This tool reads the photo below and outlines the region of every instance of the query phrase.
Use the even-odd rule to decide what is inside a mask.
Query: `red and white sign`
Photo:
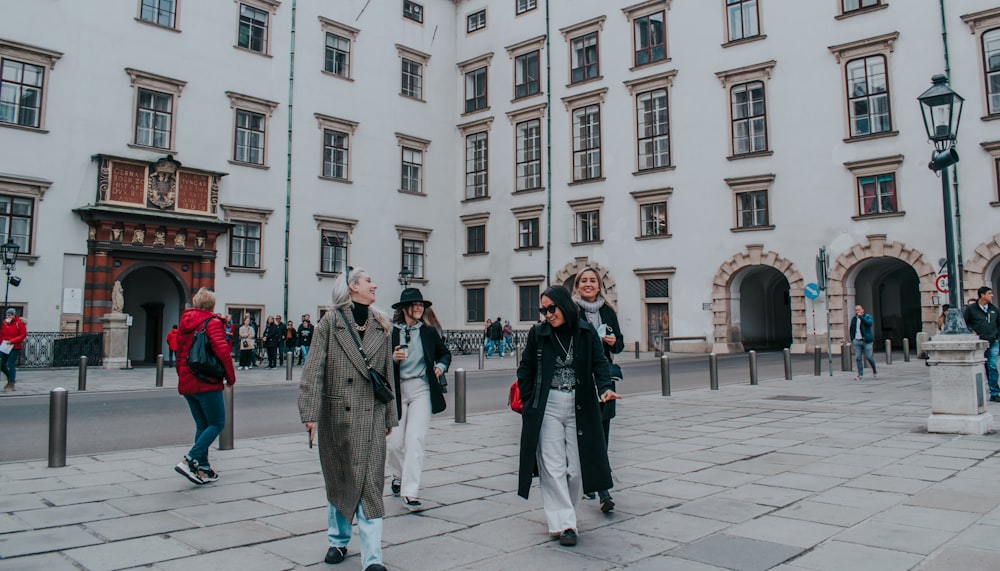
[[[949,293],[948,284],[948,273],[943,273],[938,275],[935,281],[935,285],[937,290],[942,293]]]

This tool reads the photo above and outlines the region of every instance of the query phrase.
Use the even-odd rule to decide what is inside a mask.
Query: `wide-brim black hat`
[[[401,292],[400,301],[392,305],[392,309],[397,309],[415,302],[422,302],[424,307],[427,308],[432,306],[432,302],[424,299],[420,290],[416,288],[406,288]]]

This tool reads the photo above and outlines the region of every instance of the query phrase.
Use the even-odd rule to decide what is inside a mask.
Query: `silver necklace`
[[[569,358],[571,354],[573,347],[574,339],[571,337],[568,348],[562,343],[555,331],[553,331],[553,336],[560,347],[564,352],[565,358]]]

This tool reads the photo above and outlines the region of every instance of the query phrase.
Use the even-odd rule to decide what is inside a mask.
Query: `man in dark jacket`
[[[504,356],[503,335],[502,317],[498,317],[491,325],[489,331],[489,338],[491,342],[489,354],[495,351],[502,357]]]
[[[873,354],[873,319],[871,315],[866,313],[861,305],[855,305],[855,314],[850,323],[849,333],[856,358],[857,368],[857,374],[854,380],[862,380],[864,375],[864,360],[868,361],[872,369],[873,377],[877,379],[877,370]]]
[[[299,365],[303,364],[308,355],[314,328],[309,314],[304,314],[302,317],[302,321],[297,330],[298,346],[300,350],[299,355]]]
[[[984,286],[978,289],[978,299],[976,303],[968,305],[963,312],[963,316],[967,324],[980,338],[989,344],[984,354],[987,380],[992,402],[1000,402],[1000,386],[998,386],[998,345],[1000,338],[1000,331],[998,331],[998,318],[1000,314],[996,306],[992,304],[993,292],[990,287]]]

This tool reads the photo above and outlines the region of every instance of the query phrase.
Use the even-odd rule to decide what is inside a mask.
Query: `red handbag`
[[[521,414],[523,410],[523,401],[522,403],[518,382],[516,379],[509,389],[508,403],[512,411]]]

